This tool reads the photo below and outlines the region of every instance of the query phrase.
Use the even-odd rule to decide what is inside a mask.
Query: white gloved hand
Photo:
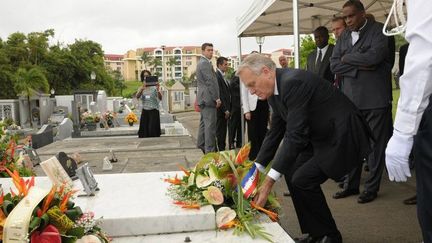
[[[411,177],[409,165],[409,157],[413,144],[413,135],[406,135],[394,129],[393,135],[389,141],[385,152],[386,156],[386,165],[388,172],[390,181],[403,182],[407,180],[407,177]]]

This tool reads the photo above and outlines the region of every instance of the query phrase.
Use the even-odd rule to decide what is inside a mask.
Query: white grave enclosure
[[[73,200],[77,206],[80,206],[83,212],[90,211],[94,212],[96,218],[103,217],[102,229],[114,238],[114,242],[184,242],[186,236],[191,238],[192,242],[252,242],[250,236],[245,234],[240,237],[232,234],[232,230],[224,231],[216,230],[215,211],[211,205],[205,206],[198,210],[194,209],[184,209],[174,204],[172,199],[166,194],[169,183],[163,181],[164,178],[172,177],[176,175],[181,176],[183,172],[152,172],[148,173],[131,173],[94,175],[100,189],[95,196],[87,197],[77,197],[77,194],[84,194],[79,180],[74,181],[75,188],[80,189]],[[273,235],[274,242],[294,242],[282,228],[276,223],[262,223],[264,228]],[[47,177],[35,177],[35,186],[43,188],[51,188],[51,183]],[[6,193],[13,187],[11,178],[0,178],[0,182]],[[267,242],[256,238],[253,242]]]

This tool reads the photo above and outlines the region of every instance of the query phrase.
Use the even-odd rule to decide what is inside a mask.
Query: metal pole
[[[300,44],[299,37],[300,39],[299,32],[299,23],[298,0],[293,0],[293,17],[294,37],[294,49],[295,57],[294,55],[295,64],[295,68],[299,68],[300,64]]]
[[[242,99],[242,97],[241,86],[239,90],[240,94],[240,103],[241,121],[241,131],[242,143],[242,147],[245,143],[245,122],[243,110]],[[242,59],[241,42],[241,37],[238,37],[238,56],[239,64],[241,63]],[[241,85],[240,82],[239,85]],[[240,81],[241,83],[241,80]]]
[[[259,52],[261,55],[262,51],[262,46],[263,45],[259,44]]]

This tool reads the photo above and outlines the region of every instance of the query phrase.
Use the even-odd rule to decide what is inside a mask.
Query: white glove
[[[403,134],[396,130],[394,130],[393,135],[389,141],[385,152],[386,156],[386,165],[388,172],[390,181],[403,182],[407,180],[407,177],[411,177],[409,165],[409,157],[413,144],[413,136],[409,135]]]

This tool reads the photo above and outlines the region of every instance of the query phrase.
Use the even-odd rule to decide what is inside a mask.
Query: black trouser
[[[361,111],[371,130],[375,140],[373,146],[373,152],[369,156],[367,161],[369,169],[369,174],[365,181],[364,190],[370,192],[378,193],[385,163],[385,151],[388,141],[391,137],[393,128],[392,125],[392,114],[391,107],[386,107],[388,108],[365,110],[361,110]],[[347,178],[348,182],[344,189],[359,190],[362,168],[362,164],[352,170]]]
[[[227,126],[228,121],[229,120],[225,119],[225,113],[221,111],[218,108],[217,114],[216,129],[217,147],[217,151],[222,151],[226,149],[226,144]]]
[[[325,182],[328,178],[317,164],[318,161],[315,161],[310,150],[310,152],[300,154],[297,159],[296,164],[285,174],[285,178],[294,206],[299,222],[302,233],[307,233],[315,237],[320,237],[325,235],[334,236],[340,234],[327,204],[326,199],[321,189],[320,185]]]
[[[251,144],[251,149],[249,155],[249,160],[255,160],[261,147],[267,131],[267,127],[269,116],[269,106],[267,101],[258,100],[256,108],[254,111],[251,111],[251,119],[247,121],[248,127],[248,137]]]
[[[430,102],[424,113],[417,134],[414,138],[414,144],[413,148],[415,164],[416,176],[417,204],[417,212],[418,218],[422,231],[424,243],[432,243],[432,106]]]
[[[240,148],[242,145],[241,123],[241,110],[239,109],[232,109],[230,118],[228,122],[228,126],[229,146],[230,149],[236,148]]]

